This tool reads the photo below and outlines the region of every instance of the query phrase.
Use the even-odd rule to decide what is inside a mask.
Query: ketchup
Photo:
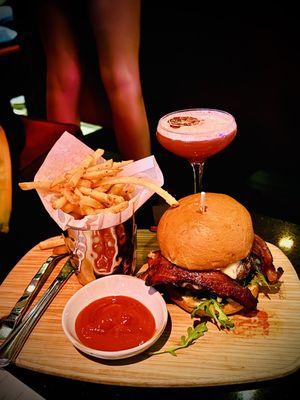
[[[91,303],[82,310],[77,317],[75,324],[76,333],[80,341],[86,346],[97,350],[108,351],[117,351],[132,348],[142,344],[150,339],[155,334],[155,321],[151,312],[140,302],[132,298],[125,296],[109,296],[97,300]]]

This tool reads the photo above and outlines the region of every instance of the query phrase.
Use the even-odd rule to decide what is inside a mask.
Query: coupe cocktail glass
[[[235,137],[237,130],[236,121],[232,115],[224,111],[213,109],[200,108],[196,109],[188,109],[176,111],[163,116],[159,121],[157,129],[157,138],[160,144],[169,151],[188,160],[193,168],[194,178],[194,193],[200,193],[202,190],[203,171],[206,160],[211,156],[219,152],[228,146]]]

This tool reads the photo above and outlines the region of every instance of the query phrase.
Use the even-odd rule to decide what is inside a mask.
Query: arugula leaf
[[[261,263],[259,259],[256,259],[253,264],[254,266],[254,275],[250,283],[257,284],[263,288],[263,289],[267,289],[270,293],[275,293],[279,291],[281,286],[282,282],[279,281],[275,283],[271,284],[268,282],[265,276],[261,271],[259,267]]]
[[[251,282],[259,284],[261,287],[265,287],[269,289],[270,290],[271,288],[265,277],[261,271],[259,267],[259,266],[261,263],[259,259],[255,259],[253,263],[255,270],[255,274]]]
[[[263,287],[267,287],[270,291],[271,288],[265,277],[262,273],[257,267],[256,270],[256,274],[252,280],[253,283],[257,283],[261,286]]]
[[[189,327],[187,330],[187,336],[181,336],[180,343],[179,345],[172,346],[169,348],[161,350],[154,352],[150,352],[149,355],[154,355],[166,353],[169,353],[174,356],[177,356],[176,352],[180,349],[185,348],[191,345],[208,330],[205,322],[199,324],[195,327]]]
[[[196,314],[199,311],[203,311],[213,319],[216,323],[219,329],[220,329],[220,325],[227,329],[232,329],[234,328],[234,324],[232,320],[228,317],[222,309],[220,305],[215,299],[211,298],[207,300],[202,301],[197,307],[196,306],[191,314],[192,319]]]

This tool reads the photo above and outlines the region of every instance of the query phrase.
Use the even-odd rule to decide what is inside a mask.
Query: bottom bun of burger
[[[180,290],[173,286],[167,286],[166,288],[171,300],[184,310],[191,313],[206,299],[201,299],[193,296],[186,293],[181,293]],[[226,303],[220,306],[226,315],[232,315],[240,311],[244,308],[243,306],[232,299],[228,298]],[[256,283],[250,283],[247,287],[251,292],[254,297],[257,298],[259,293],[259,285]],[[194,313],[197,316],[208,316],[204,311],[200,310]]]

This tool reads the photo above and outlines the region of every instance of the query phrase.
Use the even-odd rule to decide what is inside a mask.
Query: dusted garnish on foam
[[[202,322],[194,327],[189,327],[187,330],[187,336],[182,335],[179,345],[172,346],[169,348],[154,352],[149,353],[150,355],[154,355],[166,353],[169,353],[174,356],[177,356],[176,352],[180,349],[185,348],[191,345],[208,330],[206,324],[206,322]]]
[[[199,125],[204,121],[197,118],[190,116],[177,116],[168,120],[169,125],[173,128],[179,128],[182,126],[190,126]]]
[[[234,329],[234,324],[232,320],[228,317],[222,309],[220,304],[215,299],[211,298],[202,302],[196,307],[195,307],[191,314],[191,318],[195,317],[197,312],[199,311],[203,311],[213,319],[220,330],[220,326],[221,326],[227,329]]]

